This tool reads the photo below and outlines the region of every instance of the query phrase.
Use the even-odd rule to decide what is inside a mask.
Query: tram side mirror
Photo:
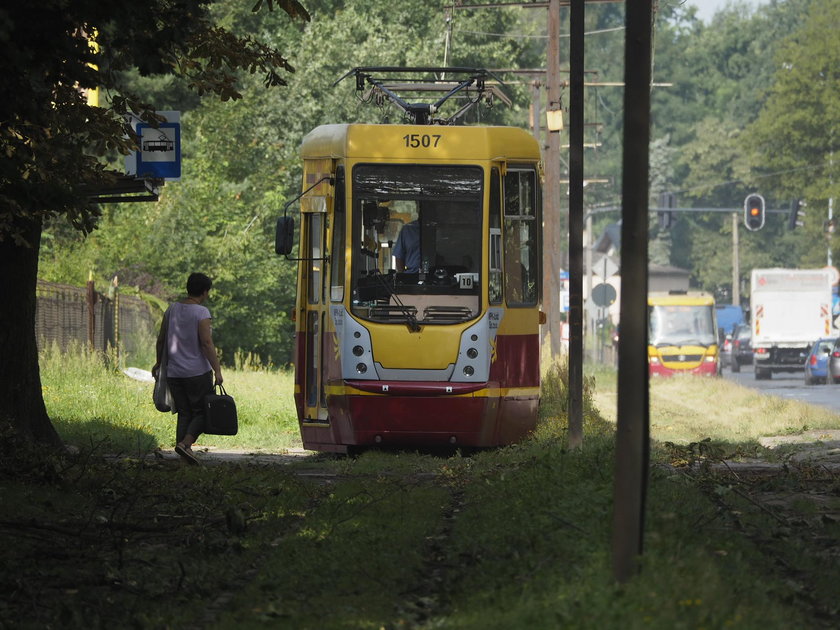
[[[294,217],[284,216],[277,219],[275,238],[275,254],[282,255],[288,256],[291,252],[294,244]]]

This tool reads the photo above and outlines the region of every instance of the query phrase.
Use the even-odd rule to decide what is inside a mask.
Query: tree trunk
[[[40,219],[17,218],[11,229],[20,228],[20,236],[26,241],[26,245],[18,244],[7,232],[0,244],[0,342],[0,423],[9,424],[19,436],[39,443],[60,446],[62,442],[47,414],[42,392],[35,327],[36,294],[38,261],[42,227]]]

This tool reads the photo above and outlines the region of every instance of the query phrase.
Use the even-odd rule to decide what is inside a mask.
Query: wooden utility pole
[[[647,352],[648,334],[647,298],[648,288],[648,209],[651,67],[652,0],[636,0],[626,4],[624,121],[622,188],[621,291],[618,390],[618,408],[614,484],[612,548],[613,574],[617,582],[626,582],[638,572],[643,545],[644,517],[649,459],[649,372]]]
[[[570,18],[570,110],[569,205],[569,325],[570,332],[569,363],[569,426],[568,441],[570,449],[580,447],[583,440],[583,233],[584,149],[584,30],[585,0],[572,0]]]

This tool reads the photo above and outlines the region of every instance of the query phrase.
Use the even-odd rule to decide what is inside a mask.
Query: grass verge
[[[67,443],[86,448],[95,448],[100,452],[140,454],[160,448],[174,447],[176,416],[156,411],[152,402],[152,384],[131,379],[120,371],[108,369],[101,355],[86,353],[62,353],[53,348],[42,353],[40,363],[45,403],[56,428]],[[225,388],[236,400],[240,430],[237,436],[202,435],[196,447],[229,448],[278,452],[301,446],[293,400],[293,375],[287,371],[249,370],[225,370]]]
[[[107,465],[87,448],[77,457],[30,451],[8,439],[1,440],[0,497],[8,508],[0,523],[1,589],[0,626],[39,627],[124,626],[128,618],[137,629],[166,627],[335,629],[352,628],[528,628],[830,628],[837,611],[838,554],[837,481],[829,471],[788,466],[769,476],[720,473],[708,466],[713,448],[691,453],[699,467],[680,466],[677,446],[656,449],[650,480],[642,573],[621,586],[611,580],[613,426],[597,412],[598,389],[610,375],[588,379],[584,447],[571,452],[565,448],[565,417],[562,409],[563,369],[548,373],[542,423],[534,437],[520,444],[467,457],[369,451],[356,458],[316,457],[279,467],[235,465],[193,468],[169,461],[128,457]],[[797,430],[803,417],[790,403],[754,401],[747,390],[726,388],[709,378],[655,384],[671,402],[651,411],[656,422],[674,422],[660,415],[687,415],[702,395],[732,410],[749,409],[750,400],[789,415],[783,430]],[[728,424],[745,425],[736,432],[710,423],[675,435],[686,452],[696,438],[714,437],[718,451],[734,451],[763,433],[758,425],[749,425],[752,410],[728,417]]]
[[[713,378],[699,378],[688,375],[652,379],[650,385],[650,435],[655,442],[687,444],[708,438],[729,444],[755,445],[759,437],[795,433],[810,429],[840,429],[840,415],[825,408],[762,393],[723,379]],[[615,371],[597,367],[592,373],[593,404],[607,421],[615,424],[617,412],[617,388]]]

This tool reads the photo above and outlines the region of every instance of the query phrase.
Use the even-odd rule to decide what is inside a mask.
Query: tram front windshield
[[[365,319],[389,323],[416,322],[447,324],[465,321],[478,315],[481,280],[483,170],[477,166],[452,166],[368,164],[354,167],[352,182],[352,313]]]

